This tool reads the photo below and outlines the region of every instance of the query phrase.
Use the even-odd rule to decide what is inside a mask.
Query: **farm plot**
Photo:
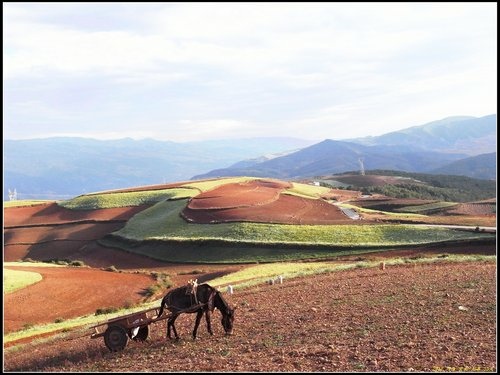
[[[71,210],[61,207],[55,203],[41,205],[4,208],[4,261],[13,261],[29,257],[36,260],[63,259],[74,259],[81,249],[91,242],[99,239],[107,234],[122,228],[128,218],[145,209],[147,206],[113,208],[109,209],[87,210]]]
[[[112,221],[108,222],[90,223],[81,224],[77,223],[73,224],[72,223],[56,225],[49,225],[30,227],[24,227],[12,229],[8,228],[4,230],[4,239],[6,243],[28,243],[33,244],[42,242],[63,240],[70,241],[84,241],[95,240],[101,238],[106,234],[117,230],[123,226],[123,222],[118,223]]]
[[[4,332],[12,332],[20,329],[27,324],[42,323],[50,323],[59,318],[65,319],[92,313],[98,308],[114,307],[119,308],[123,307],[125,303],[131,305],[141,301],[144,297],[143,293],[145,289],[154,284],[154,280],[150,276],[142,274],[120,273],[91,269],[68,267],[22,267],[9,267],[9,269],[21,271],[35,272],[41,275],[43,279],[37,283],[11,293],[4,295]]]
[[[251,222],[270,223],[293,224],[305,225],[322,224],[352,224],[353,222],[342,213],[338,207],[327,203],[324,200],[303,198],[295,195],[281,194],[278,198],[267,204],[257,204],[252,206],[218,209],[192,210],[189,204],[182,212],[182,216],[189,222],[201,224],[232,222]]]
[[[150,206],[122,207],[105,209],[83,210],[72,210],[61,207],[56,203],[52,203],[33,206],[10,207],[4,209],[4,228],[19,226],[27,226],[68,223],[72,223],[80,221],[99,220],[103,221],[116,220],[126,220],[137,213]]]
[[[366,199],[360,199],[351,201],[350,203],[357,206],[370,209],[391,212],[395,212],[395,211],[404,207],[408,208],[413,207],[418,207],[424,205],[436,203],[439,201],[432,201],[420,199],[409,199],[387,198],[368,198]]]
[[[280,184],[270,181],[256,180],[242,183],[231,183],[220,186],[214,189],[202,193],[191,199],[188,205],[189,210],[206,210],[249,207],[259,205],[266,205],[278,199],[281,192],[287,184]]]
[[[455,215],[466,215],[470,216],[491,215],[496,215],[496,203],[462,203],[445,211],[446,214]]]
[[[226,184],[200,194],[192,198],[186,207],[182,210],[181,215],[190,223],[202,224],[236,222],[249,222],[295,224],[332,224],[349,223],[350,221],[338,208],[319,199],[315,194],[319,191],[322,195],[330,189],[313,187],[302,184],[294,184],[271,180],[254,180],[252,181]]]
[[[66,259],[74,258],[81,248],[92,242],[101,238],[106,235],[123,227],[124,222],[100,222],[92,224],[65,224],[53,226],[24,227],[4,230],[5,241],[4,256],[6,261],[13,261],[29,257],[35,260]]]

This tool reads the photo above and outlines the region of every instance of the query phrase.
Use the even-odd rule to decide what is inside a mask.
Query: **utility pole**
[[[358,158],[358,159],[360,166],[360,174],[364,176],[365,174],[364,166],[363,162],[363,158],[361,157]]]

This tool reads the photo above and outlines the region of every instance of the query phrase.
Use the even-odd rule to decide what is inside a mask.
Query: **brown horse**
[[[165,308],[173,314],[168,318],[167,331],[167,337],[171,339],[171,330],[172,328],[176,338],[179,339],[175,326],[175,321],[180,314],[185,313],[197,313],[195,325],[192,334],[194,339],[196,339],[197,330],[202,316],[205,313],[208,332],[213,335],[211,324],[211,314],[216,307],[221,312],[222,316],[221,322],[226,334],[231,335],[233,331],[234,313],[235,309],[231,308],[224,299],[219,291],[207,284],[202,284],[194,286],[190,285],[183,286],[172,290],[167,293],[162,300],[159,313],[157,319],[162,316]]]

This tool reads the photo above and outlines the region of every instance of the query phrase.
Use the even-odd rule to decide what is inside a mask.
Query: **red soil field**
[[[255,180],[250,182],[224,184],[216,188],[202,193],[191,199],[188,205],[189,210],[219,209],[244,207],[269,204],[279,198],[281,191],[288,187],[293,186],[289,183],[283,183],[265,180]]]
[[[457,215],[470,215],[474,216],[483,215],[494,215],[496,211],[496,203],[462,203],[445,211],[446,214]]]
[[[192,210],[189,205],[182,212],[183,217],[190,222],[201,223],[206,224],[211,223],[234,222],[260,222],[309,225],[318,224],[351,224],[356,223],[345,216],[339,208],[320,199],[309,199],[286,194],[280,194],[278,199],[266,204],[243,207],[223,209],[218,209]]]
[[[338,201],[346,201],[358,198],[362,195],[360,191],[349,190],[339,189],[329,189],[331,190],[327,193],[322,195],[322,198],[327,199],[334,199]]]
[[[106,234],[117,230],[123,226],[123,222],[117,223],[112,221],[95,224],[71,224],[53,225],[30,227],[26,227],[4,230],[4,239],[6,243],[36,243],[59,240],[80,241],[84,241],[100,239]]]
[[[42,275],[42,281],[9,294],[4,294],[4,332],[10,332],[21,329],[25,323],[49,323],[58,318],[66,319],[93,313],[98,308],[113,307],[122,308],[127,301],[131,305],[141,301],[145,297],[140,293],[155,282],[151,276],[142,274],[120,273],[85,268],[47,267],[22,267],[6,267],[12,269],[36,272]]]
[[[79,257],[82,248],[106,235],[123,227],[129,218],[148,207],[149,205],[130,207],[90,210],[70,210],[59,206],[55,203],[38,205],[4,208],[4,261],[14,261],[25,258],[31,258],[35,260],[66,259],[75,260],[85,260]]]
[[[189,222],[202,224],[232,222],[258,222],[311,225],[316,224],[334,224],[353,223],[342,212],[339,208],[320,199],[309,199],[282,193],[286,188],[292,187],[292,183],[270,180],[255,180],[247,182],[226,184],[192,198],[186,207],[182,212],[182,216]],[[331,199],[337,192],[332,192]]]
[[[131,207],[125,207],[90,210],[73,210],[64,208],[54,203],[30,206],[10,207],[4,209],[4,228],[15,226],[38,225],[42,225],[66,223],[88,220],[102,221],[119,220],[123,221],[128,219],[139,212],[151,206],[146,205]]]

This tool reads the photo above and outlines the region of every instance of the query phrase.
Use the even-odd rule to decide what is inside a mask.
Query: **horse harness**
[[[195,280],[189,280],[188,283],[188,287],[186,290],[186,295],[191,295],[191,298],[195,300],[193,301],[197,304],[198,304],[197,293],[197,288],[198,286],[197,279],[193,279]]]

